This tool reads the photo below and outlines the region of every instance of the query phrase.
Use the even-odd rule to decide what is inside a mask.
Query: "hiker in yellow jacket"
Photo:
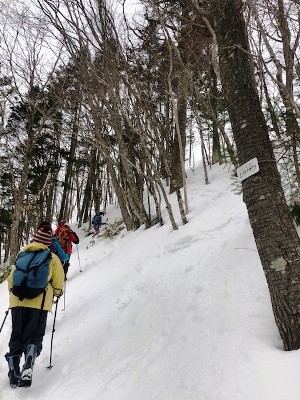
[[[61,297],[64,283],[64,273],[62,265],[58,257],[52,253],[49,265],[48,283],[44,292],[32,299],[25,298],[21,300],[12,293],[14,266],[7,280],[9,291],[9,307],[11,308],[12,322],[12,331],[9,343],[9,351],[5,356],[9,366],[9,376],[11,387],[22,386],[30,386],[32,381],[32,372],[34,363],[37,356],[41,353],[42,347],[42,343],[46,328],[47,318],[48,312],[52,310],[54,296]],[[49,223],[36,231],[33,241],[23,248],[20,252],[31,252],[49,249],[52,239],[52,229]],[[21,373],[20,369],[20,360],[24,352],[25,356],[25,362]]]

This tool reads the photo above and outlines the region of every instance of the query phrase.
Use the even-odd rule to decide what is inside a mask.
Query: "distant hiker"
[[[31,386],[33,367],[36,359],[40,354],[42,350],[42,344],[45,333],[48,312],[52,310],[53,296],[61,296],[64,283],[64,274],[61,262],[57,256],[51,253],[49,249],[52,239],[52,230],[50,225],[46,225],[36,231],[32,242],[25,246],[20,252],[9,276],[7,279],[9,291],[9,306],[11,310],[12,320],[12,331],[9,343],[9,352],[5,355],[9,368],[8,376],[12,387],[20,386],[27,387]],[[23,352],[25,356],[25,362],[21,371],[20,369],[20,362]]]
[[[56,236],[64,252],[68,254],[70,259],[70,257],[72,253],[72,243],[77,244],[79,243],[79,239],[77,235],[69,226],[65,220],[61,220],[59,224],[54,233],[54,236]],[[64,262],[63,266],[65,274],[65,279],[66,279],[69,266],[70,266],[69,259],[68,261]]]
[[[103,223],[102,220],[103,215],[104,217],[104,212],[97,212],[93,218],[92,223],[94,229],[94,233],[93,236],[95,236],[100,233],[100,228]]]

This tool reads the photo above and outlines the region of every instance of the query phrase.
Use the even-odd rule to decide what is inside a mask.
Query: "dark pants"
[[[70,264],[69,261],[67,261],[63,263],[63,268],[65,276],[65,281],[67,276],[67,275]]]
[[[48,312],[44,310],[37,309],[25,307],[16,307],[11,309],[12,321],[12,330],[11,337],[9,343],[10,352],[6,355],[10,356],[17,355],[22,355],[23,351],[25,353],[26,349],[28,345],[33,344],[37,347],[37,356],[41,353],[42,347],[43,338],[45,334],[47,319]]]

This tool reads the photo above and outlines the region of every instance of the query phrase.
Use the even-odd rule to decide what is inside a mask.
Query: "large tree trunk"
[[[246,30],[242,12],[242,0],[212,0],[214,18],[219,52],[222,83],[237,148],[240,165],[257,156],[260,169],[258,173],[249,177],[243,181],[243,195],[247,208],[257,247],[269,288],[275,319],[286,350],[298,349],[300,345],[300,265],[299,261],[300,253],[300,242],[286,203],[280,179],[268,134],[268,130],[260,104],[253,72]]]
[[[223,157],[222,157],[218,126],[216,121],[213,118],[212,125],[213,142],[212,145],[212,164],[216,163],[223,164]],[[213,112],[213,113],[216,117],[217,120],[218,118],[218,111],[217,98],[218,94],[217,83],[217,77],[215,73],[213,68],[211,68],[211,90],[210,101]]]

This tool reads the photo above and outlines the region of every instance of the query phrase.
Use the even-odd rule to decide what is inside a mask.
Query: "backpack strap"
[[[46,294],[46,287],[43,292],[43,296],[41,306],[41,313],[43,311],[45,302]]]
[[[47,285],[44,290],[43,292],[43,296],[42,300],[40,313],[39,320],[40,322],[41,320],[42,312],[44,308],[45,301],[46,295],[46,287],[49,285]],[[49,252],[47,256],[48,257],[50,258],[50,262],[51,262],[52,256],[50,249],[49,248]],[[52,277],[48,282],[48,284],[52,282]]]

